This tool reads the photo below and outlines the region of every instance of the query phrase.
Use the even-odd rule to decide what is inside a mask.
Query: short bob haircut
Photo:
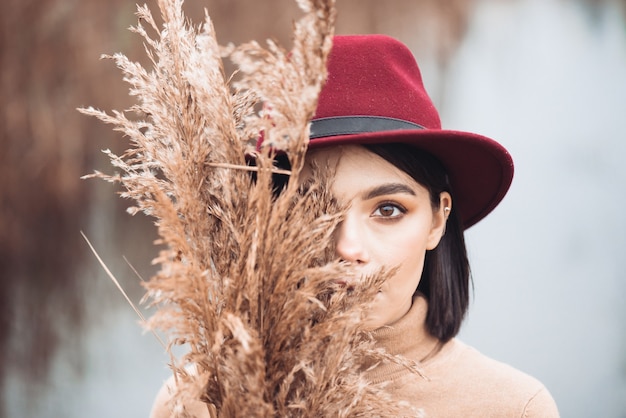
[[[426,252],[422,276],[416,292],[422,292],[429,302],[426,323],[428,331],[443,343],[457,335],[468,307],[469,301],[470,270],[460,216],[454,208],[454,194],[444,167],[435,157],[410,145],[394,143],[390,144],[372,144],[362,146],[406,173],[429,191],[433,210],[439,209],[441,192],[448,192],[452,197],[452,209],[448,219],[444,235],[436,248]]]

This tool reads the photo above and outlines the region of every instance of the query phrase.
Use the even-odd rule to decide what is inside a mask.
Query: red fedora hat
[[[453,191],[455,208],[458,212],[465,228],[469,228],[492,211],[503,198],[510,186],[514,172],[512,158],[505,148],[493,140],[477,134],[442,129],[438,113],[424,87],[418,66],[410,50],[396,39],[382,35],[356,35],[352,36],[335,36],[328,63],[328,78],[321,92],[315,116],[311,123],[310,149],[342,144],[365,144],[406,143],[428,152],[438,158],[447,170]]]

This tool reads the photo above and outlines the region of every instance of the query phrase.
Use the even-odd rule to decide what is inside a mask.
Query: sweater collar
[[[441,347],[439,340],[428,332],[426,326],[426,317],[428,309],[428,302],[422,294],[416,294],[411,307],[407,313],[396,322],[379,328],[372,332],[373,337],[378,345],[386,350],[389,354],[402,356],[417,363],[418,367],[438,352]],[[393,378],[393,376],[407,370],[404,366],[389,362],[380,364],[371,371],[370,379],[378,381]]]

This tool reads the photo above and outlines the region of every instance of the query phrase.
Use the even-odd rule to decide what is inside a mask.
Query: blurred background
[[[626,204],[626,1],[619,0],[338,0],[337,33],[387,33],[408,44],[419,61],[427,88],[441,112],[444,127],[481,133],[497,139],[510,150],[516,162],[516,175],[510,193],[495,212],[467,233],[474,280],[474,298],[461,338],[487,354],[540,378],[552,392],[564,417],[626,417],[626,218],[622,212]],[[97,263],[79,232],[83,230],[135,302],[144,294],[131,263],[145,279],[153,273],[155,231],[149,218],[127,215],[117,188],[98,180],[79,180],[80,176],[96,170],[113,172],[101,149],[125,150],[125,140],[103,124],[79,114],[75,108],[90,105],[104,109],[126,109],[132,102],[113,62],[99,60],[100,55],[118,52],[145,63],[141,40],[126,29],[136,23],[134,0],[5,0],[0,19],[0,348],[0,417],[147,417],[156,392],[168,375],[168,357],[152,335],[144,335],[135,315]],[[186,12],[197,23],[206,7],[213,18],[220,44],[275,37],[288,46],[292,21],[300,16],[292,0],[187,0]],[[157,14],[155,0],[147,3]]]

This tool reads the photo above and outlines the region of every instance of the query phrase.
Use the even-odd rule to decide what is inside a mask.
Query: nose
[[[336,253],[341,260],[357,264],[364,264],[369,261],[364,240],[364,232],[356,217],[347,214],[345,218],[339,226],[336,235]]]

